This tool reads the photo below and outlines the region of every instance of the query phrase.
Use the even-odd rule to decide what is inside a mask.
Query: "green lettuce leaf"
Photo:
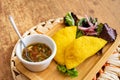
[[[70,11],[69,14],[68,12],[64,18],[64,21],[65,25],[70,26],[74,26],[75,25],[75,21],[71,13]]]
[[[73,78],[78,76],[78,72],[75,68],[71,69],[67,69],[66,66],[62,65],[57,65],[57,69],[64,74],[69,76]]]

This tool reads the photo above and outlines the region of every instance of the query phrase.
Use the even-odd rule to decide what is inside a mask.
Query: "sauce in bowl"
[[[29,58],[34,62],[38,62],[42,61],[46,59],[50,56],[52,52],[50,48],[48,48],[50,47],[43,43],[32,43],[34,44],[29,44],[31,45],[27,46],[27,53]],[[28,62],[29,60],[26,56],[25,49],[23,49],[23,51],[22,55],[23,59],[27,60]]]

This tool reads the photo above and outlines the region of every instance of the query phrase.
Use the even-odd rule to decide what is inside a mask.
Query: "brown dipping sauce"
[[[29,44],[31,45],[27,46],[27,52],[28,56],[33,62],[37,62],[42,61],[46,59],[51,55],[52,51],[51,50],[46,44],[42,43],[35,43],[33,44]],[[26,57],[25,49],[24,48],[22,55],[23,59],[24,59],[28,61],[30,60]]]

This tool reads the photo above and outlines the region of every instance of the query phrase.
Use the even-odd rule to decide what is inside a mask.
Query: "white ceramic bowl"
[[[53,39],[45,35],[41,34],[32,34],[34,35],[30,35],[26,37],[25,37],[22,39],[24,42],[26,46],[27,46],[33,43],[40,43],[38,42],[43,43],[44,43],[49,46],[52,51],[52,53],[50,57],[42,61],[38,62],[31,62],[27,61],[22,58],[22,52],[24,48],[24,47],[20,40],[18,42],[16,46],[16,54],[18,58],[23,64],[25,67],[31,71],[37,72],[35,71],[41,71],[47,68],[54,57],[56,53],[56,45],[54,41],[55,40],[51,40]]]

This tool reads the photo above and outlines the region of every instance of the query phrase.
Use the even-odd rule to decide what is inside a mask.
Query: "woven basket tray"
[[[46,34],[50,36],[54,35],[52,33],[57,31],[58,30],[62,28],[58,26],[60,25],[56,25],[59,23],[59,24],[63,24],[63,18],[58,18],[56,19],[51,19],[45,22],[43,22],[32,28],[26,32],[25,33],[23,36],[23,37],[34,34]],[[35,75],[33,75],[30,77],[30,75],[28,74],[23,74],[21,70],[20,72],[16,66],[16,65],[20,66],[18,65],[19,63],[22,68],[24,66],[21,66],[20,62],[16,56],[15,51],[16,46],[15,46],[12,53],[11,59],[10,63],[11,61],[11,69],[14,80],[31,80],[29,79],[33,80],[38,80],[40,78],[36,79],[38,78],[34,78],[33,76]],[[98,72],[97,74],[97,71],[94,79],[94,80],[99,79],[100,80],[98,77],[99,77],[102,79],[100,75],[98,76],[97,77],[96,79],[96,75],[99,73],[102,74],[100,73],[102,72]],[[114,52],[118,53],[120,52],[118,52],[119,48],[118,46],[117,51]],[[25,76],[28,75],[29,75],[29,77]],[[57,79],[52,79],[55,80],[59,80]],[[103,80],[107,80],[108,79],[103,79]],[[68,80],[70,78],[66,79]],[[105,60],[104,63],[106,62]],[[117,77],[119,76],[118,74]],[[32,73],[31,71],[30,73]],[[33,77],[32,79],[31,77]],[[43,80],[42,78],[41,80]],[[76,78],[75,80],[77,80]],[[57,27],[54,27],[55,26]]]

